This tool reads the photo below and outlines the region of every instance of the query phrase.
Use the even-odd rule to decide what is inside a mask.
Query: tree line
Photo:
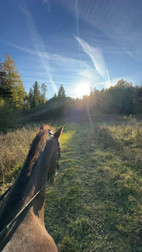
[[[111,87],[107,89],[98,90],[95,88],[91,88],[89,96],[85,96],[82,100],[79,101],[79,106],[85,111],[87,101],[89,108],[92,113],[104,113],[127,114],[142,114],[142,86],[136,86],[122,79],[118,81],[116,85]],[[0,64],[0,111],[6,108],[11,109],[16,109],[27,110],[35,107],[41,104],[45,104],[47,102],[46,95],[47,91],[47,87],[43,82],[40,86],[37,80],[30,89],[28,95],[25,91],[21,77],[18,71],[17,72],[17,67],[14,61],[10,56],[11,55],[6,55],[5,62]],[[58,93],[54,95],[54,99],[66,98],[66,92],[62,84],[59,88]],[[74,99],[72,102],[76,102]]]
[[[105,113],[126,114],[141,114],[142,112],[142,86],[135,86],[131,83],[130,83],[125,80],[121,79],[122,80],[119,80],[115,86],[111,86],[111,87],[107,89],[103,89],[100,91],[95,88],[91,90],[90,96],[89,97],[88,102],[92,111],[97,112]]]
[[[21,77],[18,71],[17,72],[17,67],[14,61],[11,57],[10,55],[6,55],[5,61],[4,63],[0,63],[0,108],[7,107],[8,109],[8,107],[12,109],[29,109],[38,106],[38,105],[46,103],[47,99],[46,98],[47,88],[46,84],[42,83],[40,86],[37,80],[35,82],[32,88],[31,87],[28,94],[27,94],[24,88],[22,80],[21,82]],[[61,85],[58,91],[58,94],[55,94],[54,97],[58,98],[66,96],[65,91],[62,85]]]

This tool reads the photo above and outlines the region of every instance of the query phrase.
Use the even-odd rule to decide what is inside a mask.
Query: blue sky
[[[47,85],[47,97],[51,98],[62,83],[68,96],[74,97],[78,96],[78,92],[92,84],[98,89],[106,88],[117,83],[118,79],[124,79],[140,86],[142,79],[141,75],[142,63],[142,0],[1,0],[0,31],[0,61],[3,62],[7,53],[14,59],[21,76],[26,91],[28,92],[36,80],[41,84],[44,83]]]

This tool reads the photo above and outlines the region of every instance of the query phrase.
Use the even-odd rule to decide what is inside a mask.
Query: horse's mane
[[[49,134],[49,130],[51,130],[51,127],[48,125],[42,125],[39,132],[34,139],[31,145],[31,147],[27,156],[27,158],[24,165],[28,166],[29,167],[29,171],[28,175],[30,175],[32,170],[33,165],[37,159],[39,155],[45,144]]]

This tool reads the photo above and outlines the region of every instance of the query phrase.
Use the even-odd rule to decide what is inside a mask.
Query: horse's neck
[[[45,170],[45,164],[42,165],[42,153],[41,155],[35,164],[30,175],[29,174],[29,162],[26,160],[24,165],[19,175],[19,176],[5,201],[0,214],[0,230],[6,226],[15,216],[32,198],[38,190],[40,190],[45,183],[46,183],[47,175],[47,171],[49,167],[49,163],[47,159],[47,166]],[[41,192],[34,200],[31,204],[28,213],[27,211],[27,216],[32,213],[33,214],[38,217],[42,224],[43,224],[44,220],[44,210],[45,192],[43,189]],[[50,158],[50,152],[49,154],[49,160]]]
[[[29,210],[29,212],[37,216],[42,223],[44,222],[44,212],[45,194],[45,189],[41,190],[43,186],[44,185],[45,185],[47,178],[47,172],[49,168],[49,164],[48,159],[45,165],[43,162],[44,154],[41,154],[41,155],[35,165],[35,167],[32,167],[33,171],[28,179],[27,185],[25,187],[25,195],[23,195],[25,199],[23,203],[23,206],[25,206],[33,197],[38,191],[40,191],[36,198],[33,201]],[[25,161],[25,166],[28,165]],[[47,167],[44,167],[45,166]]]
[[[32,189],[32,194],[29,196],[33,197],[33,195],[39,191],[41,190],[41,191],[38,196],[37,196],[33,202],[31,210],[35,216],[36,215],[38,217],[42,224],[44,223],[44,213],[45,195],[45,189],[42,189],[42,187],[46,184],[48,177],[47,175],[50,167],[50,162],[53,150],[53,145],[51,148],[50,142],[47,147],[39,160],[39,161],[35,170],[35,172],[33,175],[33,179],[32,177],[34,191],[34,193]]]
[[[43,224],[44,224],[44,213],[45,195],[45,189],[42,189],[46,182],[47,176],[45,173],[41,174],[40,174],[41,172],[39,168],[39,172],[34,176],[36,177],[31,179],[31,183],[33,184],[32,189],[27,198],[25,203],[28,203],[29,199],[30,201],[34,195],[38,192],[40,192],[39,193],[35,199],[34,199],[32,204],[30,205],[33,207],[31,207],[29,212],[33,214],[38,217],[39,221]]]

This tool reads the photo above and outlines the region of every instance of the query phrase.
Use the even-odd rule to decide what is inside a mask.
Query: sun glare
[[[90,93],[90,84],[86,82],[81,82],[83,83],[79,83],[76,88],[76,95],[78,98],[82,98],[83,96],[91,94]]]

